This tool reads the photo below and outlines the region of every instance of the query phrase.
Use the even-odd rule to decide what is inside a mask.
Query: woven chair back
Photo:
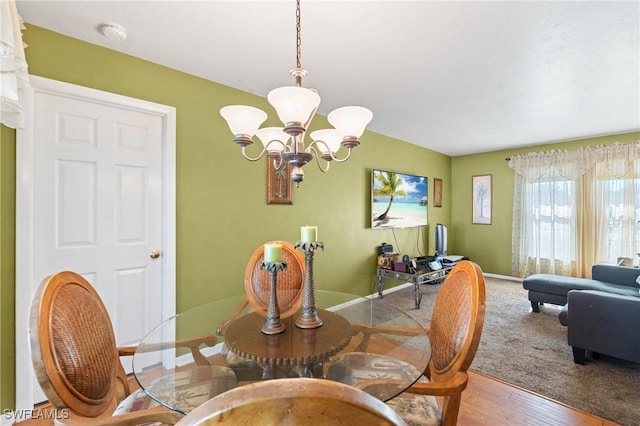
[[[460,371],[467,371],[475,355],[480,339],[483,326],[485,307],[485,286],[483,274],[478,265],[469,261],[460,261],[447,276],[438,294],[431,318],[429,334],[432,350],[429,367],[431,380],[448,379]]]
[[[32,303],[30,321],[30,341],[33,365],[39,382],[45,394],[51,403],[58,407],[69,407],[73,412],[91,418],[100,415],[113,407],[114,399],[125,396],[120,389],[123,371],[119,360],[113,328],[107,311],[95,289],[81,276],[73,272],[65,271],[48,277],[42,282],[35,295]]]
[[[277,277],[277,300],[282,320],[289,317],[299,310],[303,293],[303,288],[305,272],[305,256],[290,243],[285,241],[270,241],[269,243],[282,244],[282,256],[287,265],[285,270],[278,272]],[[266,317],[270,293],[270,273],[265,269],[261,269],[260,265],[264,259],[264,247],[260,246],[252,255],[245,270],[245,289],[251,308],[255,311]]]

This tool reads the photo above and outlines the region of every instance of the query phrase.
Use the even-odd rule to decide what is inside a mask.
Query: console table
[[[454,267],[456,263],[450,263],[448,264],[443,264],[442,269],[433,271],[426,269],[419,269],[414,273],[395,271],[382,268],[377,268],[377,289],[379,298],[383,298],[383,282],[384,278],[399,281],[410,282],[414,284],[414,293],[415,309],[419,309],[423,293],[420,288],[420,284],[440,284],[450,270]]]

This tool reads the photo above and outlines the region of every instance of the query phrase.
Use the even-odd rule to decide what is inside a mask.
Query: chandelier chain
[[[301,68],[301,25],[300,0],[297,0],[296,3],[296,58],[297,68]]]

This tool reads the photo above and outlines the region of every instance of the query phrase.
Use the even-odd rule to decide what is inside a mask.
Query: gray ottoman
[[[539,312],[539,304],[547,303],[562,306],[567,304],[567,295],[570,290],[593,290],[606,292],[614,294],[636,296],[638,295],[638,285],[635,281],[640,273],[640,269],[603,264],[598,264],[592,266],[592,273],[593,279],[570,277],[548,274],[535,274],[523,279],[523,286],[528,292],[528,297],[534,312]]]

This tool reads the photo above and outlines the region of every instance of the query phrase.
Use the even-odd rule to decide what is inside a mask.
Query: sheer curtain
[[[515,172],[515,185],[512,236],[512,274],[523,277],[536,273],[547,273],[571,276],[589,276],[592,264],[598,262],[615,262],[618,256],[633,257],[640,249],[640,234],[639,230],[640,208],[640,141],[633,144],[616,143],[610,146],[586,147],[571,151],[557,150],[511,157],[509,165]]]
[[[25,29],[23,22],[17,11],[15,0],[0,0],[0,123],[12,128],[23,127],[23,116],[22,112],[23,98],[23,91],[28,85],[28,78],[27,65],[21,31]]]

